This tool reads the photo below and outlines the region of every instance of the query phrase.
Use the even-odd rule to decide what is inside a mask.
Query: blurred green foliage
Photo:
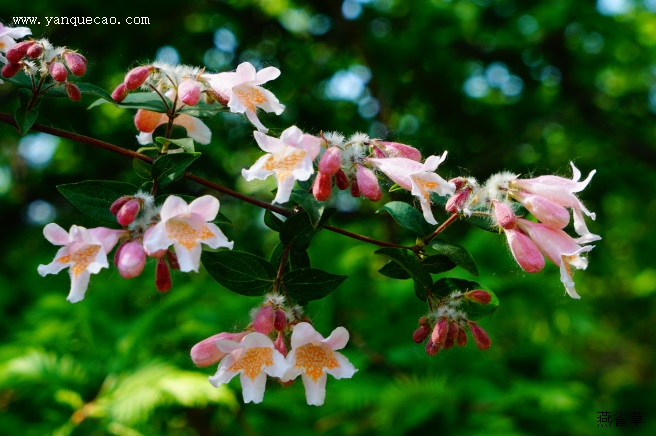
[[[471,175],[482,180],[503,169],[527,175],[570,174],[570,159],[584,172],[599,171],[581,197],[598,218],[589,228],[603,237],[591,255],[589,269],[575,276],[581,301],[566,297],[554,266],[534,276],[523,273],[511,258],[503,237],[460,224],[449,229],[445,237],[466,247],[477,261],[480,281],[498,294],[501,304],[495,315],[482,321],[494,345],[482,353],[471,344],[430,357],[410,339],[418,318],[426,311],[409,282],[387,279],[376,272],[385,262],[371,246],[322,231],[309,248],[313,266],[351,276],[330,298],[310,303],[307,313],[326,336],[337,325],[346,325],[353,337],[344,352],[360,370],[351,380],[329,380],[326,404],[322,408],[307,407],[300,382],[286,388],[270,382],[262,405],[242,404],[238,380],[216,391],[205,381],[215,368],[195,369],[187,354],[192,344],[215,333],[243,327],[257,299],[233,295],[204,273],[174,276],[173,291],[159,296],[152,283],[154,264],[138,278],[123,281],[113,269],[92,277],[86,300],[73,306],[64,300],[70,286],[67,273],[40,278],[36,265],[50,262],[56,250],[41,235],[43,224],[97,226],[58,195],[55,185],[91,179],[113,179],[139,184],[129,160],[67,140],[56,140],[52,150],[44,136],[21,137],[7,125],[0,127],[0,212],[3,224],[0,282],[0,427],[5,434],[147,435],[271,434],[335,434],[456,434],[460,435],[605,434],[656,434],[655,346],[656,316],[656,241],[651,220],[656,214],[656,128],[656,6],[649,0],[578,2],[571,0],[524,2],[509,0],[325,0],[206,0],[150,4],[119,0],[106,3],[34,0],[24,4],[1,4],[0,18],[6,25],[13,16],[149,16],[151,25],[32,26],[33,33],[80,50],[90,62],[86,79],[111,91],[129,68],[167,54],[178,56],[180,61],[218,71],[233,70],[240,61],[280,67],[282,76],[267,85],[288,108],[280,117],[261,115],[274,134],[293,124],[308,132],[337,130],[348,135],[357,131],[417,146],[426,155],[450,151],[441,176]],[[219,183],[270,201],[271,182],[247,184],[237,176],[259,156],[250,124],[240,115],[223,114],[210,121],[214,137],[191,170]],[[137,150],[131,111],[104,105],[85,111],[92,98],[80,102],[46,101],[38,121]],[[236,247],[269,258],[278,237],[262,225],[262,211],[223,196],[220,209],[235,225],[222,227]],[[384,214],[372,214],[376,206],[341,198],[334,224],[381,239],[412,244],[413,236]],[[644,424],[622,428],[596,428],[599,412],[643,412]],[[12,113],[17,104],[14,86],[0,85],[0,110]],[[169,191],[200,194],[206,191],[190,182],[180,182]],[[394,192],[389,199],[408,200],[407,194]],[[473,278],[460,269],[457,277]]]

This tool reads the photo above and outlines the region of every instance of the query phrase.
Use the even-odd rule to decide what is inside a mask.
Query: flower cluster
[[[219,333],[200,342],[191,349],[191,358],[198,367],[205,367],[220,362],[215,375],[209,377],[210,384],[217,387],[228,382],[240,374],[244,402],[262,403],[266,384],[267,375],[278,380],[284,384],[289,384],[300,375],[304,384],[307,404],[320,406],[324,403],[326,391],[327,373],[336,378],[351,378],[357,370],[346,357],[337,351],[345,347],[349,339],[348,331],[342,327],[335,328],[330,336],[324,339],[302,315],[299,307],[285,307],[285,298],[276,294],[271,294],[266,297],[264,304],[257,310],[252,323],[246,331],[235,333]],[[287,343],[291,345],[287,353]]]
[[[169,267],[186,272],[199,270],[202,243],[214,249],[222,247],[232,249],[233,244],[212,221],[216,218],[219,210],[219,202],[215,197],[207,195],[196,199],[189,204],[178,196],[169,196],[159,208],[151,195],[140,192],[132,196],[119,197],[109,208],[123,229],[115,230],[102,227],[89,230],[73,225],[69,233],[56,224],[50,224],[45,227],[44,234],[47,240],[54,244],[63,246],[49,265],[39,265],[38,272],[43,276],[57,273],[66,267],[70,267],[71,289],[67,299],[74,303],[83,299],[89,282],[90,275],[108,267],[107,256],[120,239],[121,243],[114,254],[114,263],[122,277],[127,279],[139,276],[144,268],[148,256],[157,260],[155,282],[156,288],[161,292],[167,292],[172,286]],[[173,252],[168,248],[173,246]]]

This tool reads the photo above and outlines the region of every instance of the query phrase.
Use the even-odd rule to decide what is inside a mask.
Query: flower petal
[[[200,259],[202,251],[201,247],[199,243],[189,248],[177,243],[174,243],[174,247],[180,268],[180,271],[185,272],[189,272],[191,271],[198,272],[200,264]]]
[[[162,206],[160,213],[160,218],[162,222],[167,221],[172,218],[181,215],[189,215],[189,207],[185,201],[180,197],[172,195],[167,198]]]
[[[211,143],[211,131],[205,123],[199,119],[186,114],[181,114],[174,119],[174,124],[185,128],[188,136],[197,142],[204,145]]]
[[[204,195],[206,196],[199,197],[195,199],[190,203],[188,208],[189,212],[198,215],[205,221],[211,221],[215,219],[217,215],[219,210],[220,204],[219,200],[215,197],[211,195]]]
[[[55,245],[65,245],[69,243],[69,234],[60,226],[55,223],[50,223],[45,226],[43,232],[46,239],[51,243]]]
[[[343,327],[336,327],[332,332],[329,337],[323,341],[333,350],[339,350],[345,347],[349,340],[349,332]]]
[[[253,403],[257,404],[262,402],[266,385],[266,374],[262,372],[253,379],[242,373],[240,377],[243,399],[245,403],[253,402]]]
[[[326,392],[326,385],[327,377],[326,373],[324,373],[315,381],[310,377],[305,374],[302,375],[302,379],[305,389],[307,404],[310,405],[320,406],[324,404]]]
[[[295,349],[306,344],[313,342],[322,342],[324,339],[313,327],[312,325],[306,322],[302,322],[295,325],[293,329],[291,340],[291,345],[292,349]]]
[[[90,271],[85,270],[75,276],[73,269],[69,269],[69,273],[71,280],[71,287],[67,300],[72,303],[75,303],[83,300],[90,280]]]
[[[338,363],[337,367],[325,369],[327,373],[332,375],[336,379],[346,378],[350,378],[358,371],[350,361],[343,355],[335,351],[334,356]]]

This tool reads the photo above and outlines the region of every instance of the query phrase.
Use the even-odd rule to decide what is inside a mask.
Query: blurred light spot
[[[262,68],[261,54],[255,50],[247,50],[242,52],[239,58],[241,62],[248,62],[252,64],[258,70]]]
[[[326,87],[325,94],[329,99],[338,100],[344,100],[357,102],[365,91],[365,84],[371,79],[371,73],[368,68],[361,66],[353,66],[346,70],[340,70],[335,73],[328,82]]]
[[[380,138],[382,139],[386,137],[389,131],[388,127],[384,124],[380,122],[376,121],[371,123],[368,133],[371,138]]]
[[[342,5],[342,13],[344,17],[348,20],[354,20],[358,18],[362,13],[363,9],[361,4],[357,1],[351,0],[345,0]]]
[[[326,34],[330,29],[332,25],[330,17],[322,14],[318,14],[313,16],[310,20],[309,25],[309,29],[310,33],[317,36]]]
[[[418,130],[419,126],[419,121],[415,115],[407,114],[402,116],[399,122],[398,127],[400,133],[406,135],[412,135]]]
[[[562,75],[560,69],[552,66],[546,66],[540,70],[540,80],[544,85],[549,86],[557,86],[561,83]]]
[[[597,9],[600,14],[607,16],[611,16],[615,15],[624,14],[630,12],[633,6],[632,0],[597,0]]]
[[[514,75],[510,75],[504,82],[500,87],[501,91],[507,96],[512,97],[518,96],[522,92],[523,88],[523,80],[519,77]]]
[[[310,27],[310,18],[308,14],[305,10],[301,9],[288,9],[280,16],[279,20],[282,26],[288,30],[293,33],[303,33],[308,31]]]
[[[24,136],[19,142],[18,149],[18,153],[26,162],[28,166],[35,168],[43,168],[49,164],[56,150],[59,141],[56,137],[43,133],[36,133]]]
[[[349,68],[349,70],[358,76],[363,82],[368,83],[371,78],[371,71],[368,67],[360,65],[354,65]]]
[[[508,80],[509,76],[509,72],[505,64],[498,62],[494,62],[487,67],[485,71],[485,75],[487,80],[492,87],[499,88]]]
[[[601,34],[595,32],[591,32],[584,37],[583,42],[583,49],[588,53],[592,54],[596,54],[600,53],[603,48],[604,44],[604,40]]]
[[[217,70],[222,68],[231,63],[234,58],[234,53],[230,52],[226,52],[216,49],[211,48],[207,50],[204,55],[204,63],[208,68]]]
[[[358,112],[360,116],[366,119],[372,118],[377,115],[380,109],[380,105],[377,99],[370,97],[365,97],[358,102]]]
[[[43,200],[35,200],[28,205],[26,213],[27,223],[38,226],[43,225],[47,223],[53,222],[56,217],[56,210],[53,205]]]
[[[375,37],[379,38],[383,38],[389,34],[391,30],[391,25],[390,21],[382,17],[380,17],[373,20],[370,24],[370,28],[371,32]]]
[[[656,113],[656,85],[652,85],[650,89],[648,94],[649,106],[650,110],[654,113]],[[0,193],[1,191],[1,183],[0,185]]]
[[[0,195],[6,194],[9,190],[11,186],[12,180],[10,168],[6,166],[0,166]]]
[[[334,201],[335,206],[339,212],[353,212],[359,209],[361,201],[355,198],[351,195],[350,190],[339,190]]]
[[[648,11],[649,10],[651,12],[656,12],[656,0],[643,0],[644,5]]]
[[[234,33],[226,28],[219,28],[214,33],[213,42],[216,48],[224,52],[232,52],[236,49],[238,45],[238,41]]]
[[[517,23],[519,31],[524,35],[532,35],[538,30],[539,26],[537,20],[533,17],[529,15],[524,15],[519,18]]]
[[[583,26],[579,23],[574,22],[568,25],[565,29],[565,33],[566,39],[573,42],[584,36],[583,35],[585,30]]]
[[[167,45],[159,48],[156,52],[156,61],[167,63],[172,65],[179,64],[180,60],[179,54],[177,50],[171,46]]]
[[[486,7],[490,5],[492,0],[473,0],[473,3],[481,7]]]
[[[543,54],[539,50],[533,49],[525,49],[522,53],[522,59],[525,64],[530,67],[534,67],[539,65],[543,60]]]
[[[463,90],[469,97],[476,98],[481,98],[487,95],[489,91],[488,81],[483,76],[473,76],[466,80],[463,86]]]

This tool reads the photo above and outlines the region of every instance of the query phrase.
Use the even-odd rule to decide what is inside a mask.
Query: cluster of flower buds
[[[582,269],[587,268],[587,259],[580,254],[593,250],[594,246],[582,245],[602,238],[588,231],[583,217],[584,213],[594,220],[595,214],[590,212],[575,195],[587,186],[595,172],[591,172],[585,180],[579,181],[581,173],[572,163],[573,179],[568,179],[551,175],[528,179],[519,179],[515,174],[503,173],[491,177],[486,186],[487,193],[492,209],[492,219],[504,231],[513,256],[523,270],[530,273],[540,272],[545,265],[544,256],[560,268],[562,282],[571,298],[580,298],[575,289],[571,268]],[[534,222],[515,215],[516,205],[521,205],[533,215],[539,222]],[[563,230],[570,223],[570,214],[567,208],[572,210],[575,231],[580,237],[573,238]]]
[[[91,273],[98,273],[100,269],[108,267],[107,256],[120,239],[121,243],[114,254],[114,263],[122,277],[127,279],[139,276],[145,267],[147,256],[156,259],[155,284],[158,291],[163,292],[169,291],[172,286],[170,268],[184,272],[199,270],[202,243],[216,249],[221,247],[231,249],[233,245],[213,222],[219,212],[219,202],[215,197],[207,195],[196,199],[189,204],[178,196],[169,196],[159,208],[151,195],[139,192],[131,196],[121,196],[111,205],[110,212],[115,215],[123,230],[100,228],[88,230],[77,226],[71,228],[70,235],[55,224],[49,224],[44,230],[44,235],[51,243],[65,246],[57,254],[51,264],[39,266],[39,273],[43,276],[56,273],[69,265],[72,285],[68,300],[74,302],[82,300],[86,291]]]
[[[30,76],[50,77],[55,83],[63,85],[69,98],[73,101],[79,101],[81,97],[81,90],[73,83],[68,81],[69,71],[75,76],[80,77],[86,73],[87,63],[85,57],[78,53],[65,47],[55,47],[46,39],[35,40],[31,39],[16,43],[4,53],[6,62],[0,72],[3,77],[10,78],[23,69]],[[25,36],[24,31],[13,34]]]
[[[325,338],[317,332],[307,318],[303,316],[300,306],[286,307],[285,297],[275,293],[269,293],[265,298],[264,303],[253,311],[253,322],[243,332],[216,334],[194,345],[190,352],[192,361],[199,367],[205,367],[219,363],[216,374],[209,377],[210,383],[216,387],[229,382],[235,376],[240,375],[244,402],[260,403],[263,399],[267,376],[274,378],[284,385],[291,384],[300,374],[305,388],[307,404],[321,406],[325,400],[327,373],[336,378],[351,378],[357,370],[346,357],[337,351],[345,347],[349,339],[348,331],[342,327],[335,328],[330,336]]]
[[[465,329],[469,328],[475,343],[479,350],[487,350],[491,345],[491,341],[485,330],[476,323],[468,319],[466,313],[457,309],[463,298],[479,304],[489,304],[491,300],[491,294],[484,290],[474,290],[463,293],[453,292],[447,297],[440,300],[435,310],[419,319],[419,327],[413,332],[413,341],[418,344],[426,341],[425,352],[432,357],[442,350],[452,348],[455,344],[463,348],[467,343],[467,333]]]

